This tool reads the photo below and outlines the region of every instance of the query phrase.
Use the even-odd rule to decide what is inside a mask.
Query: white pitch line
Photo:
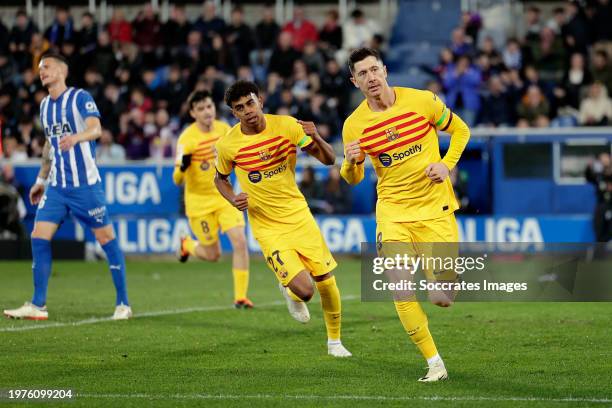
[[[606,398],[579,398],[575,397],[553,398],[527,397],[506,397],[454,396],[401,396],[397,397],[391,396],[361,395],[332,395],[328,396],[318,395],[279,395],[263,394],[247,395],[215,394],[172,394],[168,395],[146,394],[77,394],[75,398],[126,399],[176,400],[231,400],[254,399],[264,400],[275,399],[306,400],[345,400],[368,401],[470,401],[479,402],[546,402],[569,403],[598,403],[607,404],[612,403],[612,399]]]
[[[107,322],[112,321],[112,317],[105,317],[101,318],[92,318],[74,322],[60,322],[35,324],[24,326],[13,326],[4,328],[0,328],[0,332],[17,332],[50,328],[71,327]],[[218,311],[233,310],[234,306],[207,306],[203,307],[196,307],[180,309],[155,311],[134,314],[133,318],[155,317],[162,316],[183,314],[197,312],[211,312]],[[256,308],[265,308],[283,305],[285,301],[275,301],[256,305]],[[342,297],[343,301],[358,299],[360,297],[353,295]]]

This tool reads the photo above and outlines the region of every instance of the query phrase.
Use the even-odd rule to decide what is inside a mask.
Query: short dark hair
[[[45,59],[55,59],[55,60],[64,64],[68,67],[68,62],[66,58],[61,54],[55,51],[47,51],[41,56],[40,61],[42,61]]]
[[[372,48],[368,47],[364,47],[353,50],[349,57],[349,69],[352,74],[356,63],[361,61],[370,56],[374,56],[377,60],[383,62],[380,53],[376,50]]]
[[[212,94],[208,91],[205,90],[203,91],[196,90],[191,93],[188,98],[187,101],[189,107],[189,111],[193,109],[194,105],[208,98],[213,99]]]
[[[228,107],[232,108],[232,103],[236,101],[245,96],[247,96],[253,93],[258,97],[260,96],[260,92],[259,88],[254,82],[242,80],[239,80],[233,84],[226,90],[225,95],[225,102]]]

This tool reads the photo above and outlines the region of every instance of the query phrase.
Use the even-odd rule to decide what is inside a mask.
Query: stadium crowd
[[[495,127],[604,126],[612,123],[612,103],[608,95],[612,92],[612,24],[612,5],[609,0],[589,0],[584,1],[566,1],[562,7],[555,7],[548,20],[537,5],[527,6],[525,14],[525,35],[521,38],[506,38],[503,47],[497,48],[493,37],[479,35],[483,26],[482,17],[476,13],[464,12],[460,26],[453,31],[450,45],[441,50],[437,67],[422,67],[437,78],[426,86],[441,95],[449,106],[469,124]]]
[[[52,23],[40,31],[24,11],[17,11],[14,26],[9,28],[0,23],[0,113],[3,155],[12,162],[40,156],[44,140],[38,119],[39,103],[46,94],[36,75],[41,54],[52,47],[59,51],[70,61],[72,85],[83,87],[91,93],[100,109],[105,130],[97,152],[100,160],[159,158],[173,158],[176,140],[185,124],[191,121],[184,102],[191,89],[208,89],[219,102],[227,85],[237,78],[255,80],[265,92],[267,112],[289,114],[316,122],[323,137],[333,142],[339,141],[342,120],[351,109],[351,87],[344,63],[347,52],[365,44],[382,50],[385,42],[376,24],[357,8],[342,25],[336,10],[330,10],[322,27],[315,27],[301,7],[295,7],[294,19],[281,26],[275,21],[273,9],[266,7],[254,28],[244,23],[244,11],[238,6],[233,9],[228,22],[219,17],[213,2],[204,2],[200,17],[189,19],[183,7],[175,6],[168,21],[162,23],[150,4],[145,4],[134,20],[127,21],[120,6],[115,8],[111,20],[100,27],[91,13],[83,13],[77,26],[69,8],[58,6]],[[612,89],[611,49],[612,33],[610,0],[594,0],[583,6],[574,1],[557,8],[548,20],[536,6],[529,6],[525,14],[526,32],[523,38],[508,38],[499,49],[492,38],[481,35],[482,19],[478,14],[466,12],[435,67],[422,67],[435,77],[426,86],[438,94],[471,125],[535,127],[579,125],[593,126],[609,124],[612,119],[612,103],[608,95]],[[231,114],[219,103],[219,115],[231,121]]]

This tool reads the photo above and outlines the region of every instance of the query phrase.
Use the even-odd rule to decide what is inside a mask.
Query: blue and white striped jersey
[[[40,114],[41,122],[47,139],[51,145],[51,154],[52,165],[48,180],[51,186],[62,188],[72,188],[93,185],[101,181],[100,175],[95,162],[96,141],[82,142],[74,146],[68,151],[60,151],[59,144],[61,137],[78,133],[86,129],[85,119],[92,116],[100,118],[100,114],[93,98],[86,90],[69,87],[54,101],[49,95],[41,101]]]

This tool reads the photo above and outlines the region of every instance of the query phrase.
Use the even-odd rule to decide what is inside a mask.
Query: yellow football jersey
[[[379,222],[411,222],[437,218],[452,213],[459,207],[449,178],[439,184],[432,182],[425,174],[425,169],[429,164],[442,161],[451,169],[455,166],[469,138],[469,131],[463,121],[451,112],[439,98],[431,92],[407,88],[395,87],[396,100],[392,106],[383,112],[373,112],[365,99],[343,124],[343,140],[345,144],[357,140],[372,163],[378,177],[376,217]],[[441,161],[437,130],[461,130],[452,134],[454,139],[448,154]],[[346,174],[350,165],[345,161],[342,174]]]
[[[173,175],[174,182],[178,185],[185,183],[185,201],[186,213],[188,217],[194,217],[213,212],[222,207],[229,204],[219,193],[214,183],[215,172],[214,161],[215,157],[214,145],[220,137],[229,131],[230,125],[214,119],[212,130],[208,132],[202,132],[195,123],[185,128],[178,140],[175,167]],[[180,170],[181,161],[184,154],[192,154],[192,163],[183,174]]]
[[[293,227],[303,222],[306,217],[312,217],[306,202],[295,181],[296,147],[305,148],[314,141],[306,135],[294,117],[265,114],[266,126],[264,131],[255,135],[243,135],[239,123],[217,141],[217,172],[228,176],[234,169],[242,190],[248,194],[248,213],[253,232],[256,238],[291,231]]]

